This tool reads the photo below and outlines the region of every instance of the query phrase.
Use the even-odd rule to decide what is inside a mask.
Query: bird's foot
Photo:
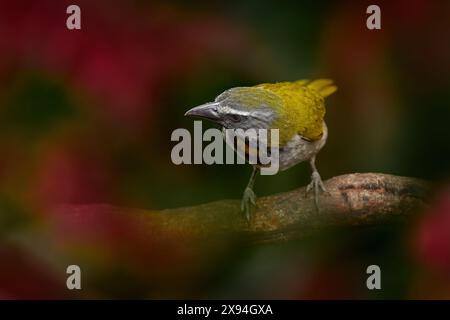
[[[248,223],[249,222],[250,222],[252,206],[256,206],[256,196],[252,188],[248,187],[247,187],[244,192],[243,197],[241,201],[241,211],[244,215]]]
[[[319,210],[319,193],[322,192],[328,194],[330,193],[326,190],[319,173],[317,171],[313,171],[311,178],[311,182],[308,185],[306,189],[306,193],[308,193],[312,191],[314,191],[314,197],[315,205],[318,212]]]

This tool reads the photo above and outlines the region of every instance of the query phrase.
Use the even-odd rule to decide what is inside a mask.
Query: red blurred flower
[[[70,147],[55,147],[43,153],[43,158],[38,162],[39,166],[34,181],[31,185],[31,191],[35,196],[35,200],[41,205],[46,207],[62,203],[76,203],[107,202],[113,199],[112,195],[114,187],[111,170],[108,169],[108,162],[102,155],[87,148],[80,148]]]
[[[81,0],[76,2],[81,9],[81,30],[67,30],[66,25],[66,8],[73,2],[45,0],[36,2],[20,1],[0,1],[0,57],[3,63],[20,67],[42,68],[48,72],[65,76],[76,86],[95,100],[93,104],[103,109],[107,118],[111,118],[125,128],[137,130],[147,127],[152,118],[162,86],[186,67],[195,67],[194,61],[198,61],[213,51],[219,53],[242,50],[241,31],[217,17],[205,15],[194,16],[186,12],[181,12],[175,7],[170,10],[156,4],[147,5],[140,8],[126,2],[94,1]]]
[[[64,278],[59,276],[64,275],[63,271],[58,273],[53,271],[41,261],[36,260],[30,253],[17,247],[9,246],[2,244],[0,248],[0,299],[60,299],[68,296],[68,291],[65,285]]]
[[[450,275],[450,187],[447,190],[441,193],[423,218],[418,228],[415,239],[415,248],[421,261],[430,268],[440,273],[441,272],[447,275]]]

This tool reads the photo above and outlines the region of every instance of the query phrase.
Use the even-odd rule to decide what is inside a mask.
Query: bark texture
[[[240,200],[223,200],[195,206],[157,211],[116,207],[108,205],[72,205],[58,208],[68,214],[74,214],[82,216],[84,211],[89,212],[97,211],[132,216],[145,226],[153,236],[163,237],[168,234],[172,237],[204,239],[212,239],[218,236],[228,236],[240,235],[258,242],[277,242],[304,236],[323,228],[340,225],[361,226],[387,222],[400,219],[407,219],[426,205],[430,188],[427,182],[418,179],[378,173],[353,173],[334,177],[324,182],[328,192],[320,195],[320,209],[318,213],[314,203],[313,194],[306,194],[304,187],[288,192],[259,198],[251,222],[247,223],[240,212]]]

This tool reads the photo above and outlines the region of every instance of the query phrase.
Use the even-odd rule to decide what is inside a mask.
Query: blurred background
[[[403,0],[375,2],[381,7],[382,30],[366,29],[366,9],[373,1],[243,1],[239,2],[211,1],[112,1],[0,0],[0,298],[281,298],[292,299],[324,298],[450,298],[450,1]],[[340,90],[327,100],[327,121],[330,133],[327,144],[316,162],[323,179],[351,172],[380,172],[431,180],[435,186],[431,206],[410,223],[331,231],[284,245],[249,246],[230,241],[214,248],[196,244],[149,241],[143,227],[132,217],[98,211],[78,215],[56,210],[62,204],[84,205],[106,203],[117,206],[151,209],[183,207],[228,198],[239,199],[251,172],[249,165],[173,165],[170,158],[172,130],[180,127],[192,131],[193,121],[182,116],[189,108],[214,99],[217,94],[231,87],[318,77],[333,78]],[[260,196],[291,190],[309,183],[309,166],[304,163],[275,176],[260,176],[256,184],[256,194]],[[82,267],[82,291],[66,290],[66,268],[71,263]],[[366,287],[366,267],[372,263],[382,267],[382,290],[369,291]],[[81,31],[66,29],[66,8],[73,3],[81,7]]]

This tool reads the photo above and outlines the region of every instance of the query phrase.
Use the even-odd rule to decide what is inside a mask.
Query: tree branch
[[[305,194],[305,187],[288,192],[259,198],[250,225],[245,221],[239,209],[240,204],[239,200],[225,200],[189,207],[156,211],[123,208],[106,205],[72,205],[59,208],[66,213],[83,214],[84,211],[98,211],[136,217],[153,236],[172,237],[210,239],[220,236],[229,236],[239,234],[249,237],[254,241],[266,241],[275,242],[300,237],[325,227],[340,225],[368,225],[406,218],[427,204],[429,184],[419,179],[375,173],[354,173],[335,177],[323,182],[329,193],[320,195],[320,213],[315,206],[312,194]]]

